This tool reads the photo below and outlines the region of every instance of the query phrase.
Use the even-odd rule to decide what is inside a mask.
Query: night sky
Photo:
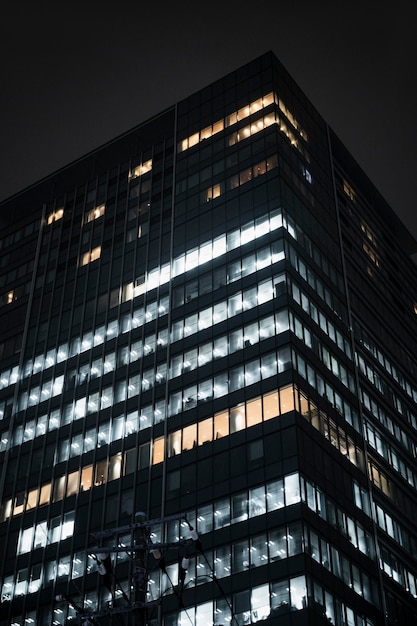
[[[107,3],[94,1],[4,0],[0,9],[0,201],[8,197],[136,125],[270,49],[274,52],[363,168],[379,190],[417,239],[416,181],[417,177],[416,87],[417,47],[412,1],[361,0],[357,1],[298,0],[250,2],[233,0],[148,2],[142,0]]]

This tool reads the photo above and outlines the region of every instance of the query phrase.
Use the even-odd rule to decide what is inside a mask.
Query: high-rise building
[[[175,626],[242,625],[261,621],[282,626],[411,626],[417,624],[417,272],[411,257],[417,244],[320,115],[271,52],[266,54],[1,204],[0,323],[1,539],[2,543],[0,626],[61,626],[71,624]]]

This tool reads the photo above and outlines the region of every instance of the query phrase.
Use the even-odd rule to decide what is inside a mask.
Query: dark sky
[[[417,42],[412,1],[364,0],[298,0],[250,2],[230,0],[194,1],[119,0],[108,3],[95,1],[3,0],[0,10],[0,201],[145,120],[151,116],[268,50],[273,50],[417,239],[416,181],[417,177],[417,97],[416,93]]]

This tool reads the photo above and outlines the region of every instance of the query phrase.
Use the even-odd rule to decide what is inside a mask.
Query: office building
[[[276,624],[283,626],[412,626],[417,624],[417,272],[411,257],[417,244],[328,125],[271,52],[266,54],[1,204],[0,305],[1,514],[0,533],[4,554],[1,565],[0,625],[129,624],[154,626]]]

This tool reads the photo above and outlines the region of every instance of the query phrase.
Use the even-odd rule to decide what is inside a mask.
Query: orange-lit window
[[[355,191],[353,189],[346,180],[343,180],[343,190],[345,193],[350,199],[350,200],[355,201],[356,197]]]
[[[254,174],[254,177],[265,174],[267,170],[267,166],[266,161],[262,161],[262,162],[255,166],[253,174]]]
[[[66,497],[77,494],[78,492],[79,473],[80,472],[76,471],[69,474],[68,477],[66,493]]]
[[[49,225],[55,221],[56,221],[60,220],[63,216],[64,212],[64,208],[60,208],[55,211],[51,213],[47,216],[47,224]]]
[[[133,169],[132,170],[129,176],[129,180],[143,175],[152,170],[152,159],[151,159],[147,161],[138,166]]]
[[[220,196],[221,194],[221,187],[219,183],[208,189],[206,195],[206,200],[209,201],[214,199]]]
[[[248,104],[237,111],[237,115],[238,121],[240,121],[244,119],[250,115],[250,107]]]
[[[105,210],[105,206],[106,205],[102,204],[98,206],[89,211],[86,215],[86,221],[87,223],[95,220],[104,215]]]
[[[83,266],[88,264],[100,258],[101,252],[101,246],[97,246],[96,248],[83,254],[81,258],[81,266]]]
[[[38,496],[39,494],[38,489],[34,489],[28,493],[26,508],[27,510],[36,508],[38,500]]]
[[[157,464],[164,461],[164,438],[162,437],[154,441],[153,450],[152,465]]]
[[[7,304],[8,304],[12,303],[15,299],[14,289],[6,294],[6,300]]]
[[[374,244],[374,246],[377,246],[377,242],[375,234],[372,230],[365,222],[361,222],[361,229],[362,231],[370,242]]]
[[[245,119],[266,107],[275,102],[275,94],[272,92],[233,112],[222,119],[194,134],[184,139],[178,143],[178,151],[182,152],[217,133]],[[259,131],[275,122],[275,115],[271,115],[259,120],[251,125],[236,132],[229,136],[229,145],[232,145],[241,140]],[[280,100],[279,105],[282,112],[286,117],[297,132],[300,137],[307,141],[307,135],[292,114]],[[291,144],[304,154],[308,161],[308,156],[300,146],[296,137],[284,122],[280,122],[280,130],[285,133],[290,140]]]
[[[300,409],[300,413],[304,416],[308,416],[309,414],[309,404],[307,399],[304,395],[300,393],[299,395]]]
[[[51,495],[51,484],[49,483],[42,486],[40,494],[39,503],[40,506],[49,503]]]
[[[291,124],[299,133],[302,138],[307,141],[307,135],[298,122],[294,117],[292,114],[282,101],[283,100],[279,100],[279,107],[282,112]],[[288,133],[292,135],[289,130]]]
[[[227,411],[222,411],[224,412],[218,413],[214,416],[214,432],[215,440],[225,436],[229,435],[229,416]]]
[[[380,264],[379,260],[379,257],[375,251],[367,244],[363,242],[362,246],[364,251],[374,264],[375,264],[378,268]]]
[[[248,402],[246,405],[246,422],[247,427],[260,423],[262,420],[262,403],[261,398],[257,398]]]
[[[268,394],[263,397],[263,402],[264,420],[268,420],[278,416],[279,414],[278,391]]]
[[[81,491],[87,491],[87,490],[91,489],[92,484],[93,472],[93,467],[94,466],[91,465],[84,467],[81,472]]]
[[[188,138],[188,147],[191,147],[198,144],[199,140],[199,133],[196,133],[194,134]]]
[[[200,134],[200,141],[204,139],[207,139],[211,137],[212,135],[212,127],[211,125],[201,131]]]
[[[183,451],[190,450],[196,446],[197,440],[197,425],[193,424],[183,429],[183,434],[182,449]]]
[[[208,418],[198,424],[198,445],[201,445],[207,442],[212,441],[213,435],[213,418]]]
[[[289,387],[281,389],[279,393],[280,397],[280,413],[283,414],[294,410],[294,400],[293,387],[289,385]]]
[[[237,123],[237,112],[233,112],[233,113],[227,116],[226,119],[226,127],[230,126],[236,123]]]

